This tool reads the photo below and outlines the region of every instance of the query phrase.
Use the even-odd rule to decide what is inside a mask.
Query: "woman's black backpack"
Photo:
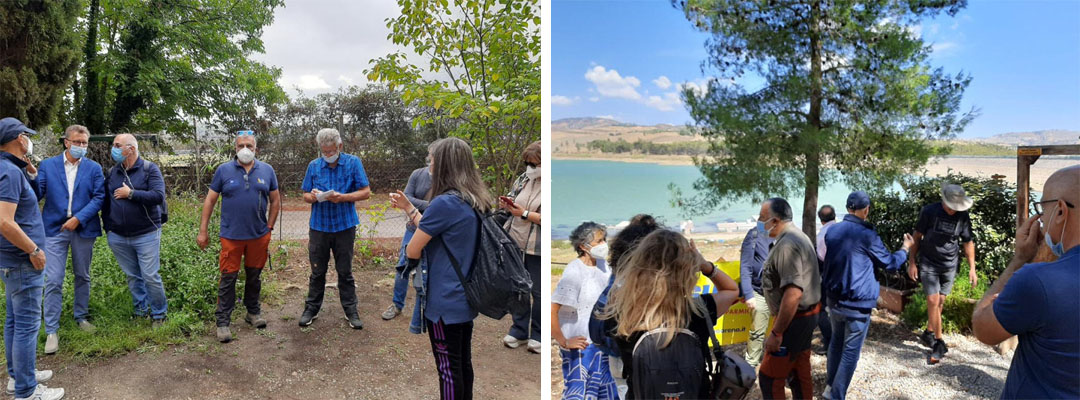
[[[462,283],[468,302],[472,308],[482,314],[495,319],[500,319],[508,313],[517,314],[527,312],[531,307],[531,287],[533,283],[525,267],[522,251],[492,215],[475,212],[477,220],[477,240],[473,261],[468,276],[463,275],[461,267],[457,259],[447,250],[448,255],[455,271]],[[440,234],[440,240],[444,247],[448,249],[445,241]],[[460,197],[456,190],[448,193]]]
[[[631,381],[634,397],[641,399],[699,399],[708,397],[709,389],[706,385],[709,373],[707,363],[698,336],[688,329],[677,329],[671,342],[661,349],[665,328],[657,328],[644,333],[637,341],[632,351],[632,374]]]

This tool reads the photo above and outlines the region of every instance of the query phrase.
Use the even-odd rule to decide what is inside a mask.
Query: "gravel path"
[[[900,323],[898,317],[886,311],[875,310],[869,333],[861,353],[861,357],[848,392],[849,399],[954,399],[997,398],[1002,390],[1011,360],[1012,354],[1001,356],[990,347],[982,344],[972,337],[963,335],[946,335],[945,340],[950,350],[942,362],[935,365],[928,365],[929,350],[919,343],[915,331]],[[826,376],[826,360],[825,356],[811,355],[815,396],[820,396]],[[560,399],[562,387],[558,350],[552,349],[552,399]],[[761,399],[760,391],[755,387],[747,399]],[[727,347],[741,354],[744,348],[743,343]],[[821,342],[818,334],[815,339],[815,347]]]

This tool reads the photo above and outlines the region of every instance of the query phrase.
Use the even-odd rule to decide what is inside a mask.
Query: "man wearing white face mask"
[[[309,163],[302,185],[304,201],[313,205],[309,223],[309,259],[312,270],[309,279],[309,289],[304,309],[298,324],[303,327],[309,326],[318,315],[321,308],[325,291],[325,279],[332,252],[334,257],[334,264],[338,277],[338,291],[345,316],[351,328],[362,329],[363,325],[358,316],[355,283],[352,273],[353,247],[359,222],[355,202],[369,199],[370,193],[369,182],[359,157],[344,153],[340,134],[336,129],[324,128],[317,133],[316,138],[321,157]]]
[[[209,245],[208,224],[218,198],[222,196],[222,206],[220,235],[221,249],[219,260],[221,276],[219,283],[216,314],[217,338],[222,343],[231,341],[232,337],[229,327],[236,300],[236,283],[242,264],[245,274],[244,304],[247,310],[245,321],[258,329],[266,328],[267,321],[261,316],[259,300],[261,285],[261,272],[268,258],[268,247],[281,203],[275,171],[271,166],[255,159],[257,143],[253,131],[238,131],[235,141],[237,160],[221,164],[216,170],[203,206],[197,243],[202,250]]]
[[[1056,171],[1047,179],[1041,201],[1032,203],[1035,214],[1027,219],[1016,231],[1015,254],[1008,266],[975,307],[972,318],[973,333],[983,343],[995,345],[1014,335],[1019,336],[1019,343],[1012,360],[1001,398],[1080,398],[1080,334],[1077,330],[1080,323],[1080,243],[1080,164]],[[1057,261],[1027,264],[1034,259],[1044,242],[1057,257]]]
[[[46,281],[43,305],[45,326],[47,338],[44,350],[46,354],[56,353],[59,343],[58,332],[61,313],[63,284],[69,249],[74,278],[73,314],[78,326],[84,331],[93,332],[95,328],[88,320],[89,316],[90,266],[93,255],[93,244],[102,233],[99,213],[105,200],[104,174],[100,165],[86,156],[90,132],[82,125],[72,125],[66,129],[65,152],[42,162],[37,182],[40,194],[45,200],[42,216],[46,237],[45,251],[48,259],[45,270]]]
[[[540,278],[541,258],[541,242],[540,237],[541,225],[541,142],[537,141],[527,146],[522,155],[527,168],[525,173],[514,186],[511,196],[501,197],[499,201],[500,208],[506,209],[516,218],[510,218],[504,227],[525,254],[525,264],[532,280],[532,306],[529,312],[513,316],[513,324],[508,334],[504,338],[504,344],[510,348],[516,348],[527,342],[529,352],[540,353],[541,291]]]

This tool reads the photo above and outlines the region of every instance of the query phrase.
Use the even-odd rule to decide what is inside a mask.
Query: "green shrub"
[[[72,318],[73,274],[69,263],[65,278],[60,331],[61,341],[61,353],[79,359],[120,354],[133,350],[153,349],[162,345],[181,343],[190,337],[206,332],[216,305],[216,292],[219,273],[218,258],[220,243],[216,240],[219,227],[217,211],[210,224],[211,245],[204,251],[200,251],[195,240],[198,231],[201,202],[195,196],[169,199],[170,221],[163,226],[161,245],[161,273],[168,300],[168,317],[164,327],[156,330],[150,329],[150,320],[143,318],[133,319],[134,310],[125,275],[120,269],[104,236],[96,240],[91,268],[91,286],[89,308],[92,321],[98,329],[93,335],[80,331]],[[243,293],[243,278],[238,280],[238,293]],[[269,282],[264,282],[263,291],[273,290]],[[44,343],[45,331],[43,326],[40,333],[40,342]],[[6,312],[4,303],[0,301],[0,312]]]
[[[945,332],[956,333],[966,333],[970,331],[972,314],[974,309],[974,300],[981,298],[983,293],[988,289],[990,281],[986,275],[977,269],[979,277],[976,287],[971,287],[966,272],[958,273],[951,293],[946,299],[942,314],[942,327]],[[928,317],[926,296],[919,285],[912,296],[911,302],[906,305],[901,315],[901,319],[909,326],[918,327],[919,330],[925,329]]]

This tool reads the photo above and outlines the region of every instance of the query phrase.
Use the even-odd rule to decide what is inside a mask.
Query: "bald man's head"
[[[1044,192],[1042,198],[1047,199],[1063,199],[1074,205],[1080,205],[1080,164],[1064,168],[1053,173],[1047,180],[1044,185]]]
[[[1042,204],[1043,215],[1039,216],[1043,225],[1042,231],[1050,236],[1050,240],[1063,245],[1063,250],[1067,251],[1075,246],[1080,245],[1080,165],[1075,165],[1055,171],[1045,182],[1043,193],[1040,200],[1046,201],[1053,200]]]

